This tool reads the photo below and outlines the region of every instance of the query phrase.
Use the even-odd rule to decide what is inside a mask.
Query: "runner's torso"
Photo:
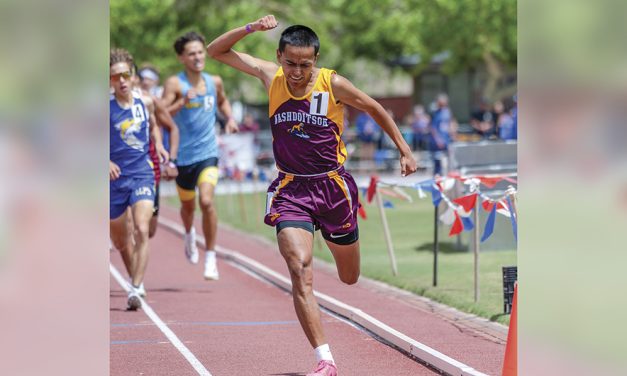
[[[115,163],[121,168],[121,177],[148,177],[153,176],[153,173],[148,150],[149,148],[149,130],[148,113],[143,102],[138,94],[132,93],[133,100],[132,105],[128,108],[122,108],[113,95],[110,97],[110,160]]]
[[[269,91],[269,114],[273,140],[273,149],[277,167],[282,171],[295,174],[302,174],[306,175],[324,173],[337,169],[344,164],[347,154],[346,149],[341,137],[344,126],[344,105],[335,99],[331,87],[331,78],[335,71],[323,68],[319,69],[315,83],[310,91],[301,97],[295,97],[289,92],[287,84],[282,68],[279,68],[271,84]]]
[[[218,149],[215,131],[217,96],[215,85],[212,77],[208,74],[203,72],[202,75],[206,89],[204,94],[197,93],[196,97],[192,99],[174,116],[174,120],[179,128],[180,136],[179,149],[177,159],[177,164],[183,166],[192,164],[209,158],[218,156]],[[182,96],[186,96],[188,92],[192,87],[185,73],[181,71],[178,75]]]

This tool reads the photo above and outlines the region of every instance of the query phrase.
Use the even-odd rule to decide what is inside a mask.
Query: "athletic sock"
[[[322,360],[326,360],[331,362],[334,363],[334,360],[332,355],[328,344],[324,344],[320,346],[314,349],[314,350],[316,357],[316,361],[319,362]]]
[[[215,261],[216,257],[216,252],[213,250],[206,250],[206,259],[211,259]]]

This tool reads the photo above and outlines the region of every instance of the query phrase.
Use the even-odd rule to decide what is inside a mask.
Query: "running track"
[[[181,236],[161,225],[156,236],[150,241],[151,255],[145,279],[149,309],[132,312],[126,312],[126,293],[112,274],[110,285],[110,375],[304,375],[316,365],[313,353],[296,319],[290,295],[276,286],[260,279],[234,263],[219,259],[220,281],[206,282],[202,277],[202,262],[191,266],[184,257]],[[483,373],[500,375],[506,330],[439,309],[418,299],[364,280],[353,286],[341,285],[332,267],[316,262],[314,286],[317,290],[358,308],[416,340]],[[435,375],[434,371],[373,338],[366,332],[335,316],[322,313],[323,325],[341,375]],[[287,277],[287,270],[277,249],[268,242],[221,226],[218,237],[218,245],[236,251]],[[111,264],[122,276],[126,274],[119,255],[111,252]],[[162,206],[161,217],[179,222],[177,210]],[[202,233],[197,223],[197,233]]]

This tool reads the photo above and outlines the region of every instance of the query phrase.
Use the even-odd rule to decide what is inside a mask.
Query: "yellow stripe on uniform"
[[[351,208],[352,208],[352,200],[349,191],[348,187],[345,181],[337,172],[338,171],[334,171],[329,173],[328,174],[329,178],[333,179],[339,186],[340,188],[343,192]]]
[[[216,186],[218,182],[219,172],[218,168],[215,166],[209,166],[202,170],[200,174],[199,175],[197,183],[198,187],[201,184],[206,182],[209,183],[215,187]]]
[[[285,176],[281,181],[274,193],[274,196],[278,195],[279,191],[284,187],[295,178],[294,177],[293,175],[285,175]]]
[[[218,181],[219,171],[216,166],[211,166],[204,168],[200,173],[196,185],[198,186],[203,183],[209,183],[215,187]],[[181,187],[177,184],[176,186],[179,197],[181,201],[187,201],[191,200],[195,198],[196,193],[195,189],[191,190],[185,189]]]
[[[195,194],[196,194],[195,190],[188,190],[181,187],[177,184],[176,186],[179,197],[181,201],[187,201],[192,200],[195,198]]]
[[[347,151],[345,145],[341,139],[341,135],[333,131],[335,135],[337,142],[337,156],[338,162],[341,166],[346,161]]]
[[[268,205],[268,208],[270,208],[274,199],[278,194],[281,189],[294,179],[293,175],[286,174],[285,176],[275,190],[270,199],[270,201]]]

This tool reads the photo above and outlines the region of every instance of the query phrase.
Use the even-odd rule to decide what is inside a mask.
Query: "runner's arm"
[[[109,168],[110,166],[109,171],[110,181],[112,181],[117,179],[120,177],[121,171],[120,167],[115,163],[111,161],[110,160]]]
[[[333,94],[336,99],[357,109],[368,113],[393,141],[397,147],[400,153],[401,174],[405,176],[415,172],[417,167],[417,163],[412,153],[410,148],[404,139],[400,131],[394,121],[379,103],[363,92],[355,87],[349,80],[335,73],[331,79]]]
[[[278,67],[275,63],[260,59],[247,54],[232,50],[232,47],[240,40],[249,34],[255,31],[264,31],[273,29],[277,27],[278,23],[272,15],[268,15],[256,21],[229,31],[223,34],[211,42],[207,47],[207,54],[214,59],[231,66],[236,69],[255,77],[259,78],[268,90]]]
[[[169,160],[169,155],[163,146],[161,134],[160,130],[157,124],[155,113],[155,102],[150,97],[150,100],[145,102],[147,105],[149,113],[149,127],[150,135],[154,143],[155,149],[161,163],[167,163]]]
[[[153,97],[153,100],[155,104],[155,114],[159,124],[169,130],[170,136],[170,159],[176,159],[178,154],[179,141],[180,139],[179,133],[179,129],[177,125],[168,111],[161,100]]]
[[[237,123],[234,119],[232,115],[232,109],[229,101],[225,93],[224,86],[222,79],[218,76],[212,76],[214,83],[216,87],[218,107],[223,116],[226,118],[226,122],[225,129],[226,133],[236,133],[239,129]]]
[[[173,116],[181,110],[185,104],[185,99],[181,93],[178,77],[172,76],[165,81],[163,94],[162,98],[164,106],[166,107],[168,112]]]

